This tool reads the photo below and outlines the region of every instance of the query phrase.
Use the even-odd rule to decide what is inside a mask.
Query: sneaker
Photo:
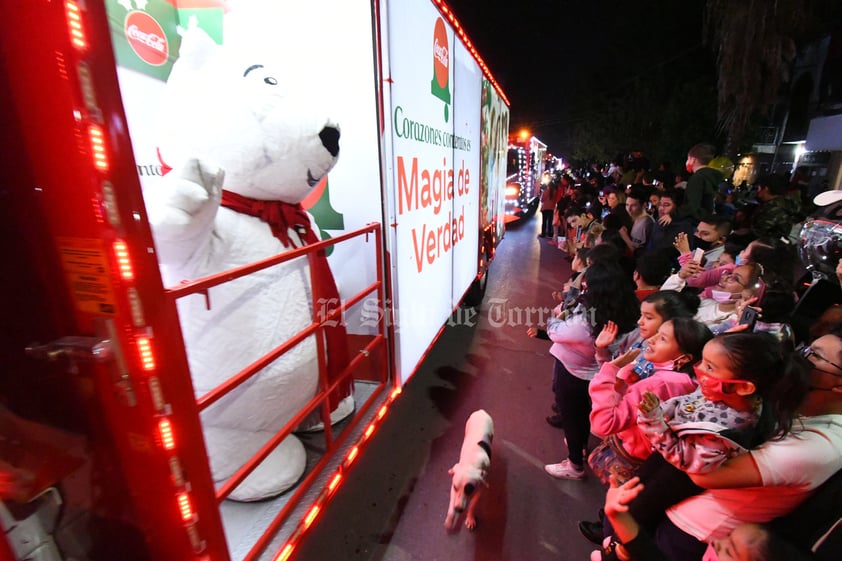
[[[559,479],[581,480],[585,478],[585,472],[583,467],[577,467],[568,458],[560,463],[545,465],[544,468],[547,473],[553,477]]]
[[[596,545],[602,545],[605,536],[602,522],[581,521],[578,524],[578,530],[587,540]]]

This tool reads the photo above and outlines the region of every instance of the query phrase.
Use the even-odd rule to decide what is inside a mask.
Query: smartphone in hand
[[[747,306],[743,311],[739,319],[739,324],[743,324],[748,325],[747,331],[753,331],[758,317],[758,312],[753,308]]]
[[[701,264],[702,260],[704,256],[704,250],[700,248],[697,248],[694,252],[692,261],[693,260],[697,263]]]

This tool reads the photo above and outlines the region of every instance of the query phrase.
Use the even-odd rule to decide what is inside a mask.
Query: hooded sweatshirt
[[[680,214],[690,219],[694,223],[698,223],[705,215],[713,214],[715,197],[719,185],[723,179],[721,172],[709,167],[703,167],[693,173],[687,183],[684,202],[680,208]]]

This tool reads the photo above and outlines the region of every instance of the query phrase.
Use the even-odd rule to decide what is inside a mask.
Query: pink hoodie
[[[672,397],[688,394],[696,389],[697,383],[685,373],[672,371],[672,363],[655,363],[655,372],[650,376],[626,387],[620,394],[615,389],[615,382],[619,372],[633,369],[634,363],[625,366],[621,369],[606,361],[589,384],[589,393],[592,400],[592,409],[590,414],[591,430],[594,434],[603,438],[613,434],[617,435],[629,455],[642,460],[647,458],[653,450],[650,442],[637,426],[638,406],[644,392],[649,391],[654,393],[663,401]]]

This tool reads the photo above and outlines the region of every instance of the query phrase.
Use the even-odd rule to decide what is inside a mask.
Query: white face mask
[[[721,303],[725,303],[730,301],[734,295],[730,292],[715,290],[711,290],[711,296],[716,302]]]

